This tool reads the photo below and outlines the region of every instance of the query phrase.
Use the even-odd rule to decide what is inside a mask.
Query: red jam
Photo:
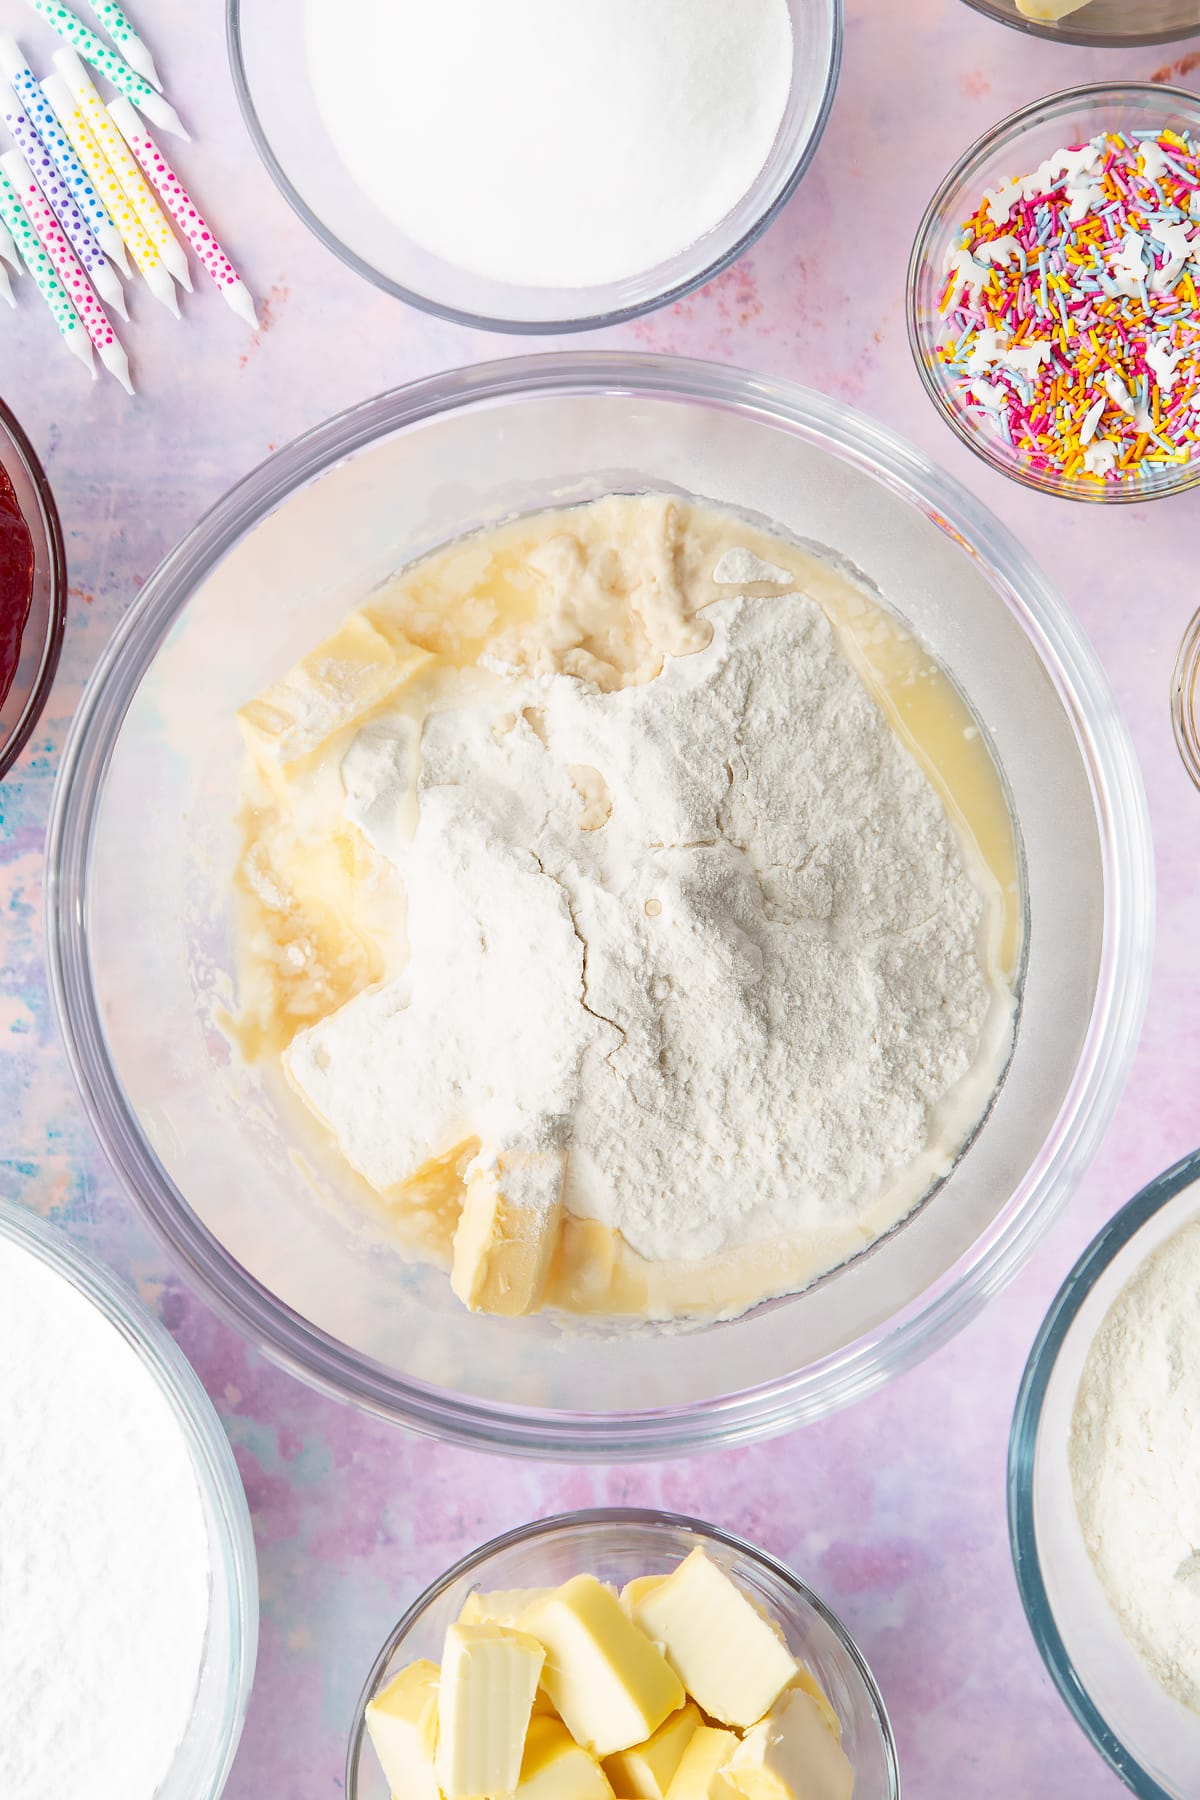
[[[0,467],[0,707],[4,703],[15,679],[20,660],[22,636],[31,605],[34,580],[34,554],[32,537],[18,506],[15,493],[7,474]]]

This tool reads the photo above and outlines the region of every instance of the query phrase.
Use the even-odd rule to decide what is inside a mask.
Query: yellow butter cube
[[[620,1597],[622,1606],[633,1617],[637,1605],[643,1597],[668,1578],[664,1575],[646,1575],[631,1579],[621,1591]]]
[[[461,1216],[455,1233],[451,1282],[454,1292],[470,1310],[512,1317],[530,1313],[539,1307],[559,1240],[565,1153],[529,1151],[504,1151],[488,1162],[479,1158],[469,1171]]]
[[[538,1640],[547,1652],[542,1685],[576,1740],[601,1760],[648,1738],[687,1699],[681,1683],[658,1650],[623,1611],[614,1592],[589,1575],[579,1575],[522,1614],[520,1628]]]
[[[667,1800],[738,1800],[728,1785],[725,1772],[739,1742],[736,1734],[723,1728],[700,1725],[692,1735],[668,1790]]]
[[[734,1753],[725,1774],[743,1800],[851,1800],[855,1780],[853,1768],[813,1698],[799,1687],[790,1689],[765,1718],[748,1733]]]
[[[842,1735],[841,1721],[817,1679],[807,1667],[800,1664],[794,1685],[802,1689],[815,1703],[827,1727],[840,1744]]]
[[[248,743],[261,759],[284,765],[310,754],[334,734],[367,718],[393,696],[400,687],[433,661],[431,654],[402,639],[390,641],[361,613],[352,613],[334,634],[284,676],[241,709],[239,715]]]
[[[453,1624],[446,1635],[438,1697],[438,1737],[434,1771],[445,1800],[471,1800],[477,1796],[508,1796],[517,1786],[532,1707],[544,1661],[543,1647],[531,1636],[490,1625],[468,1626]]]
[[[527,1588],[486,1592],[475,1590],[469,1594],[460,1613],[458,1623],[465,1625],[492,1624],[511,1629],[515,1628],[520,1617],[533,1603],[546,1597],[555,1590],[549,1588]]]
[[[518,1800],[613,1800],[612,1789],[597,1760],[577,1743],[565,1725],[557,1717],[535,1716],[530,1722],[517,1790]]]
[[[643,1743],[605,1759],[604,1771],[616,1793],[628,1800],[663,1800],[693,1735],[703,1722],[695,1702],[689,1701],[684,1707],[670,1717]]]
[[[429,1661],[419,1661],[402,1670],[366,1705],[365,1720],[371,1741],[391,1792],[404,1795],[406,1800],[440,1800],[434,1765],[437,1737],[439,1666]]]
[[[640,1596],[634,1608],[634,1621],[660,1647],[690,1695],[712,1719],[740,1729],[755,1724],[797,1675],[799,1666],[774,1625],[763,1616],[722,1568],[697,1547],[665,1581]]]

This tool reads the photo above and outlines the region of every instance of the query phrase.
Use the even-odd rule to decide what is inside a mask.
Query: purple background
[[[1188,80],[1200,51],[1085,52],[1019,37],[951,0],[850,0],[843,78],[830,128],[801,190],[763,243],[704,292],[663,314],[607,335],[609,343],[730,360],[811,384],[872,411],[952,469],[1022,535],[1077,610],[1106,664],[1138,745],[1153,814],[1161,895],[1153,991],[1143,1044],[1117,1119],[1081,1192],[1013,1287],[947,1349],[852,1411],[780,1442],[702,1459],[613,1471],[508,1463],[420,1442],[314,1395],[250,1351],[179,1285],[117,1191],[82,1120],[47,999],[41,921],[43,832],[60,745],[89,669],[141,582],[210,504],[276,446],[349,404],[422,373],[506,354],[513,344],[442,325],[375,293],[308,238],[259,167],[235,109],[218,0],[142,0],[137,13],[196,143],[165,145],[265,304],[262,330],[251,336],[198,273],[182,327],[139,291],[125,335],[142,395],[131,404],[109,378],[89,387],[26,280],[15,316],[0,307],[0,381],[49,469],[63,515],[73,582],[66,651],[45,718],[0,799],[0,1191],[55,1219],[121,1271],[162,1315],[197,1368],[231,1436],[253,1513],[261,1572],[262,1640],[257,1679],[230,1800],[321,1800],[340,1793],[346,1735],[361,1678],[391,1622],[432,1576],[478,1541],[536,1515],[596,1502],[658,1503],[713,1518],[784,1556],[844,1617],[875,1669],[895,1721],[907,1791],[923,1800],[1000,1800],[1053,1790],[1060,1800],[1100,1800],[1121,1791],[1072,1723],[1043,1672],[1018,1604],[1005,1536],[1004,1483],[1008,1418],[1026,1353],[1053,1291],[1100,1222],[1156,1172],[1197,1143],[1198,1002],[1194,904],[1200,801],[1176,760],[1167,695],[1175,649],[1195,604],[1200,493],[1148,508],[1084,511],[1022,492],[980,466],[948,436],[922,395],[904,340],[903,302],[906,255],[926,197],[965,145],[1014,106],[1077,81],[1124,77]],[[42,74],[53,42],[17,0],[0,0],[0,28],[19,32]]]

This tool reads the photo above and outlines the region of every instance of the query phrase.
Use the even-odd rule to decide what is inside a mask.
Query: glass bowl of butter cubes
[[[1190,36],[1200,29],[1200,4],[1195,0],[965,0],[974,9],[1013,28],[1035,35],[1071,44],[1100,48],[1117,48],[1169,42]]]
[[[420,1597],[385,1642],[364,1686],[350,1740],[345,1783],[346,1800],[462,1800],[481,1794],[534,1800],[898,1800],[900,1785],[894,1740],[882,1697],[860,1651],[823,1602],[777,1560],[711,1525],[661,1512],[622,1509],[578,1512],[530,1524],[491,1542],[449,1570]]]

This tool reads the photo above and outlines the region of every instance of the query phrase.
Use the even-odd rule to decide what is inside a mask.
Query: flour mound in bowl
[[[734,596],[714,582],[736,523],[644,497],[579,509],[572,525],[522,553],[536,606],[523,627],[457,667],[421,646],[400,687],[287,773],[250,729],[286,832],[318,844],[323,829],[352,844],[373,908],[403,912],[403,946],[380,952],[376,974],[288,1034],[279,1051],[287,1077],[363,1181],[394,1208],[434,1167],[451,1170],[467,1197],[452,1253],[501,1259],[455,1287],[484,1305],[525,1286],[530,1303],[638,1310],[629,1270],[645,1270],[644,1310],[734,1310],[838,1264],[896,1224],[950,1165],[993,1094],[1011,1037],[1012,997],[995,953],[995,883],[851,661],[824,604],[791,583],[805,558],[745,565],[769,574]],[[612,686],[614,593],[638,592],[637,680]],[[261,810],[250,854],[287,895],[297,859],[273,853]],[[411,659],[414,645],[377,611],[390,655]],[[644,543],[638,590],[613,540]],[[574,597],[579,648],[563,648],[564,593]],[[583,616],[606,622],[608,635],[580,631]]]

